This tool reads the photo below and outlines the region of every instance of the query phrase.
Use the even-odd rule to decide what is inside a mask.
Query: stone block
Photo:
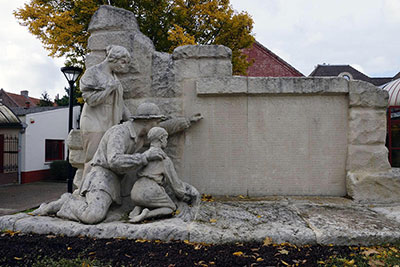
[[[247,94],[247,77],[235,76],[233,77],[227,77],[209,78],[205,78],[199,79],[196,83],[197,96],[208,95],[243,94]]]
[[[360,171],[372,172],[383,171],[388,171],[391,167],[388,161],[388,152],[387,148],[383,145],[349,145],[348,148],[347,165],[346,169],[351,172]]]
[[[69,153],[69,161],[72,166],[76,168],[80,168],[84,165],[85,161],[85,155],[83,151],[84,150],[70,150]]]
[[[172,57],[170,54],[166,53],[155,52],[153,55],[152,72],[152,78],[151,93],[150,93],[152,97],[177,97],[182,95],[182,88],[175,83],[175,76]]]
[[[199,59],[199,65],[200,77],[210,77],[227,76],[231,77],[232,75],[232,64],[230,59],[215,59],[205,58],[203,59]]]
[[[199,61],[196,59],[183,59],[179,60],[174,60],[174,64],[173,66],[174,72],[176,79],[176,81],[180,81],[184,79],[195,79],[199,77],[200,75]]]
[[[287,78],[279,77],[281,78],[263,77],[248,77],[248,93],[251,94],[343,94],[348,93],[348,85],[346,80],[342,78]]]
[[[135,112],[137,108],[141,103],[148,102],[155,103],[161,110],[165,115],[170,116],[182,116],[183,112],[183,107],[182,99],[180,98],[143,98],[137,99],[131,98],[133,99],[129,99],[125,100],[125,103],[132,114],[135,114]]]
[[[73,129],[69,134],[66,141],[69,148],[69,149],[74,150],[82,150],[82,139],[80,130],[77,130]]]
[[[385,110],[370,109],[360,108],[350,108],[349,115],[349,143],[355,145],[383,144],[385,144],[386,138],[386,114]]]
[[[373,245],[384,244],[394,242],[400,238],[400,234],[398,230],[399,224],[392,220],[386,218],[380,214],[363,207],[357,206],[347,206],[347,207],[332,205],[327,206],[319,205],[296,205],[300,214],[310,228],[313,229],[318,244],[325,245],[333,244],[338,245]]]
[[[227,47],[220,45],[186,45],[184,46],[180,46],[176,48],[173,52],[172,56],[174,60],[186,59],[195,58],[212,58],[227,59],[231,59],[232,53],[231,49]]]
[[[88,46],[86,47],[92,51],[101,50],[105,50],[106,47],[110,45],[117,45],[122,46],[128,49],[128,51],[132,52],[131,50],[132,44],[135,34],[134,32],[120,31],[117,31],[113,32],[100,32],[94,33],[89,37],[88,42]]]
[[[137,98],[150,97],[151,95],[150,91],[151,79],[149,76],[146,76],[138,74],[128,74],[130,75],[126,75],[122,78],[120,78],[120,82],[122,83],[124,90],[124,99]]]
[[[348,195],[358,202],[369,203],[389,203],[400,202],[400,169],[391,169],[390,171],[384,172],[369,173],[367,172],[349,172],[347,175],[347,180],[346,180]]]
[[[382,108],[386,108],[388,104],[388,98],[389,100],[388,92],[377,87],[367,82],[361,81],[349,81],[349,93],[350,103],[349,101],[351,107],[363,107]]]
[[[120,8],[113,7],[109,5],[102,5],[94,14],[92,17],[88,28],[89,32],[93,32],[103,30],[123,30],[140,31],[138,26],[135,15],[131,12],[127,10]]]

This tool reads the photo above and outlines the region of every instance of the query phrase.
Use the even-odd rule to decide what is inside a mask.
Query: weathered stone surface
[[[203,203],[194,222],[190,224],[190,241],[212,243],[243,242],[262,242],[266,237],[270,237],[274,243],[290,242],[296,244],[311,244],[315,243],[314,235],[304,222],[291,207],[284,203],[263,201],[255,203],[251,202],[231,201],[233,202],[218,203],[220,202]]]
[[[192,58],[196,59],[201,58],[212,58],[227,59],[231,59],[232,53],[231,49],[227,47],[220,45],[186,45],[184,46],[180,46],[176,48],[173,52],[172,56],[174,60],[187,59]]]
[[[80,130],[73,129],[69,134],[66,141],[69,148],[69,149],[76,150],[82,150],[82,139]]]
[[[209,78],[205,78],[199,79],[196,83],[196,87],[197,95],[201,96],[202,95],[211,95],[228,94],[232,95],[237,94],[247,94],[247,77],[242,77],[236,76],[234,77],[229,77]]]
[[[135,239],[162,240],[186,240],[218,244],[232,242],[261,242],[267,237],[271,238],[273,243],[289,242],[295,244],[301,244],[368,245],[373,245],[400,241],[400,205],[382,205],[370,208],[342,198],[311,198],[292,197],[290,198],[275,198],[260,200],[243,201],[238,199],[234,200],[217,200],[213,202],[202,202],[196,216],[195,221],[187,222],[175,217],[169,219],[152,221],[142,224],[128,224],[123,221],[86,225],[53,217],[39,216],[30,216],[24,213],[0,217],[0,229],[45,234],[62,234],[70,236],[88,236],[100,238],[122,237]]]
[[[386,108],[388,104],[388,92],[377,87],[367,82],[361,81],[349,81],[349,90],[350,106],[352,107],[356,106],[361,107]]]
[[[105,51],[93,51],[86,55],[85,62],[86,69],[87,69],[93,66],[102,62],[106,56],[106,55]]]
[[[385,144],[386,138],[386,114],[385,110],[370,109],[360,108],[350,108],[349,113],[349,143],[356,145]]]
[[[91,32],[102,30],[123,30],[140,31],[137,23],[136,18],[133,13],[127,10],[120,8],[113,7],[109,5],[102,5],[95,13],[92,18],[90,22],[88,30]]]
[[[248,93],[251,94],[341,94],[348,93],[348,83],[345,79],[341,78],[292,78],[282,77],[278,78],[266,77],[248,77]]]
[[[391,167],[388,161],[388,152],[387,148],[383,145],[349,145],[348,148],[347,165],[346,169],[351,172],[362,171],[368,172],[386,171],[390,170]]]
[[[14,230],[15,223],[19,220],[23,218],[26,218],[31,217],[28,214],[24,213],[17,213],[19,214],[12,215],[0,216],[0,231],[3,230]]]
[[[375,203],[389,203],[400,202],[400,169],[391,169],[390,171],[386,172],[368,173],[370,172],[349,172],[347,175],[347,187],[348,195],[352,197],[356,201],[360,202]]]
[[[135,32],[119,31],[115,31],[113,32],[98,32],[91,35],[88,40],[88,44],[87,48],[91,50],[91,51],[100,50],[104,50],[107,46],[112,44],[126,47],[129,51],[132,46],[133,41],[136,33]]]
[[[163,113],[169,116],[182,116],[183,112],[182,103],[182,99],[180,98],[149,98],[133,99],[134,98],[125,100],[125,104],[127,105],[129,110],[133,113],[135,112],[138,106],[142,103],[147,102],[151,102],[157,104]]]
[[[231,77],[232,75],[232,64],[230,59],[225,59],[205,58],[199,60],[199,65],[200,77]]]
[[[181,81],[184,79],[196,79],[200,76],[200,72],[199,63],[197,59],[193,59],[189,58],[189,59],[174,60],[174,64],[173,66],[176,79],[176,81]]]
[[[325,245],[331,244],[340,245],[370,245],[383,244],[395,242],[400,238],[399,224],[392,220],[385,218],[380,214],[370,210],[364,207],[354,206],[321,205],[322,206],[310,205],[296,205],[303,218],[314,232],[316,236],[317,243]]]
[[[150,93],[152,97],[176,97],[181,96],[182,92],[181,87],[175,83],[175,76],[173,64],[172,55],[165,53],[156,52],[153,54],[152,77],[152,83]]]
[[[346,95],[329,95],[295,96],[287,95],[277,96],[265,95],[256,97],[243,95],[221,95],[198,97],[188,82],[185,86],[188,90],[184,92],[185,100],[184,106],[186,115],[199,112],[206,118],[185,135],[183,172],[182,176],[203,193],[217,195],[233,195],[238,194],[254,196],[279,195],[326,195],[343,196],[347,194],[345,188],[348,124],[348,99]],[[188,98],[194,92],[193,98]]]
[[[85,155],[82,149],[78,150],[70,150],[69,153],[69,161],[72,166],[76,168],[81,167],[82,167],[81,164],[82,166],[85,162]]]
[[[136,73],[134,74],[130,73],[132,74],[127,75],[120,79],[122,85],[124,89],[124,93],[123,94],[124,99],[128,99],[135,98],[135,99],[149,97],[151,96],[150,90],[151,86],[151,77],[147,75],[141,75]],[[135,111],[131,111],[132,114]]]

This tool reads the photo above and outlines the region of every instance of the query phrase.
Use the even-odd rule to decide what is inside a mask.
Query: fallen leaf
[[[56,238],[56,236],[54,235],[47,235],[46,238],[50,238],[48,239],[52,238]]]
[[[148,241],[149,240],[142,239],[138,239],[134,242],[139,243],[143,243]]]
[[[96,254],[96,252],[91,252],[87,255],[92,255]]]
[[[261,218],[262,216],[261,215],[257,215],[257,218]]]
[[[242,195],[237,196],[242,199],[244,199],[247,198]]]
[[[14,257],[15,260],[22,260],[22,258],[18,257]]]
[[[290,265],[286,262],[282,260],[281,261],[284,265],[288,266]]]
[[[289,251],[285,250],[286,249],[282,249],[278,251],[280,254],[287,255],[289,254]]]
[[[218,221],[215,219],[210,219],[211,224],[212,223],[216,223]]]
[[[369,256],[373,254],[379,254],[379,252],[373,248],[369,248],[371,249],[368,249],[362,252],[361,254],[367,256]]]
[[[264,259],[260,257],[255,260],[258,262],[260,262],[264,260]]]
[[[241,251],[236,251],[238,252],[234,252],[233,255],[238,256],[242,256],[245,254]]]
[[[71,247],[67,247],[67,250],[71,250],[72,248]]]
[[[124,255],[127,256],[125,257],[131,258],[133,257],[127,254]]]
[[[272,244],[272,238],[267,236],[264,240],[263,242],[263,246],[267,246]]]
[[[196,244],[194,247],[195,250],[199,250],[202,246],[201,244]]]

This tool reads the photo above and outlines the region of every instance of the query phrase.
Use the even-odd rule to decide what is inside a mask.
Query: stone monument
[[[88,29],[91,35],[88,41],[89,53],[86,58],[87,80],[84,84],[89,108],[91,100],[89,94],[118,95],[118,99],[105,97],[106,106],[119,102],[114,121],[98,131],[102,137],[97,150],[90,162],[92,167],[88,169],[87,144],[81,130],[73,130],[69,135],[70,161],[78,170],[75,182],[77,189],[73,194],[66,194],[50,205],[45,204],[33,213],[40,214],[53,213],[68,220],[55,217],[19,214],[0,219],[0,227],[17,231],[43,233],[61,233],[72,236],[83,235],[106,238],[119,237],[169,240],[174,239],[218,243],[244,241],[261,241],[272,236],[275,242],[313,243],[330,244],[328,227],[332,220],[344,226],[337,232],[350,230],[343,218],[342,211],[349,217],[355,214],[367,222],[374,217],[384,227],[378,231],[375,224],[359,224],[359,236],[371,235],[373,240],[384,240],[382,233],[398,241],[400,237],[399,224],[385,223],[383,217],[374,211],[366,210],[363,203],[371,204],[400,202],[400,171],[390,167],[385,146],[387,92],[365,82],[340,78],[284,78],[232,76],[231,50],[223,45],[177,47],[172,54],[156,52],[150,39],[140,32],[134,15],[129,11],[109,6],[101,6],[93,16]],[[227,201],[198,203],[199,192],[216,196],[264,197],[258,202]],[[307,199],[299,204],[292,200],[298,197],[320,196],[339,197],[348,196],[334,201],[345,202],[345,208],[328,205],[329,209]],[[137,115],[119,125],[118,119],[126,120],[129,113]],[[117,49],[120,56],[112,56],[113,47]],[[105,72],[99,70],[107,65],[111,68]],[[154,220],[159,215],[173,217]],[[352,241],[355,235],[350,231],[348,235]],[[150,223],[138,223],[151,218]],[[322,213],[327,219],[321,220]]]

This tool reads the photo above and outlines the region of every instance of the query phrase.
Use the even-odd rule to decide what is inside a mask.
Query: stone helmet
[[[153,103],[146,102],[139,105],[136,111],[136,114],[130,117],[134,120],[145,120],[156,119],[165,120],[166,116],[161,113],[161,111],[157,105]]]

